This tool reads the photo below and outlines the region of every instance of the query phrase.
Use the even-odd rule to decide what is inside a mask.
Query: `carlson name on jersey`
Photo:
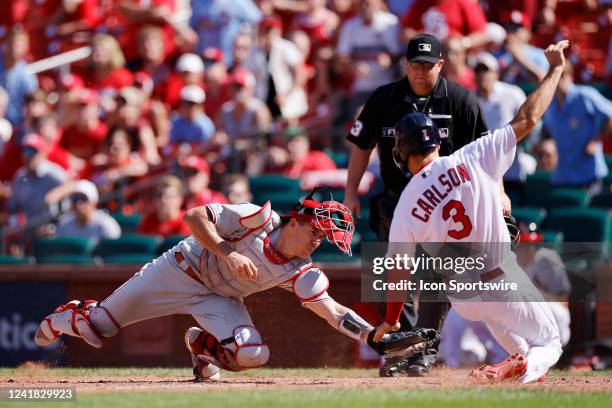
[[[412,208],[411,215],[422,222],[428,222],[431,214],[437,206],[443,202],[451,191],[462,184],[471,181],[471,177],[465,164],[461,163],[456,166],[451,168],[445,173],[440,175],[437,180],[438,184],[433,184],[422,193],[416,202],[417,206]],[[424,173],[423,176],[426,177],[428,173]]]

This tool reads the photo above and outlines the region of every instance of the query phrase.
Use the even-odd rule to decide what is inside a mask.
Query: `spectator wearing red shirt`
[[[202,57],[205,67],[205,75],[206,97],[204,104],[205,111],[212,119],[216,118],[223,104],[229,100],[231,95],[227,67],[224,61],[224,54],[219,48],[207,48],[202,52]]]
[[[189,85],[196,85],[205,90],[204,78],[205,72],[205,67],[203,61],[197,54],[187,53],[182,55],[177,61],[175,69],[175,73],[171,74],[167,82],[164,100],[173,110],[176,109],[180,101],[180,94],[183,87]]]
[[[110,34],[117,38],[129,62],[137,57],[137,51],[134,46],[138,31],[145,25],[155,25],[163,29],[163,39],[166,55],[170,55],[175,51],[174,33],[172,19],[176,6],[176,0],[101,0],[102,17],[98,25],[106,28]],[[181,29],[176,34],[182,34]]]
[[[111,89],[118,90],[133,83],[133,74],[125,68],[125,58],[117,40],[111,36],[106,34],[98,34],[93,38],[91,43],[92,51],[91,55],[83,71],[82,75],[87,86],[100,91],[107,89]]]
[[[265,155],[261,155],[250,164],[252,174],[258,174],[258,167],[263,169],[263,173],[281,173],[288,177],[298,179],[306,172],[317,171],[336,170],[337,168],[334,162],[324,152],[315,150],[310,150],[310,144],[308,136],[303,128],[288,128],[283,135],[288,139],[286,147],[278,146],[270,146],[267,150]]]
[[[474,70],[467,65],[466,60],[466,50],[461,41],[461,37],[452,37],[447,39],[443,44],[443,56],[445,63],[442,70],[442,74],[446,79],[454,82],[472,91],[476,91],[475,75]]]
[[[187,225],[184,223],[183,218],[185,212],[182,208],[184,195],[182,183],[177,177],[169,175],[163,177],[156,191],[153,203],[153,210],[144,216],[138,228],[137,232],[141,234],[154,235],[159,235],[165,237],[172,235],[189,235],[190,231]]]
[[[9,7],[6,7],[0,15],[0,40],[4,41],[7,34],[12,31],[13,27],[16,25],[23,25],[29,9],[29,0],[12,0]]]
[[[506,16],[516,9],[524,14],[525,14],[530,21],[535,21],[538,13],[539,2],[542,7],[541,11],[545,15],[550,8],[551,0],[545,0],[541,1],[537,0],[507,0],[501,1],[497,0],[486,0],[485,2],[481,2],[483,9],[485,9],[488,20],[503,25],[506,21]]]
[[[163,38],[163,32],[160,27],[148,25],[143,27],[138,33],[138,43],[137,41],[138,57],[137,66],[139,70],[145,72],[150,76],[153,83],[153,94],[159,96],[163,96],[166,83],[172,71],[171,66],[165,62],[165,52]]]
[[[97,94],[93,91],[89,89],[83,89],[79,91],[77,114],[74,124],[67,128],[64,132],[61,139],[60,145],[76,157],[87,160],[100,152],[108,131],[107,125],[99,119],[99,106]]]
[[[215,191],[209,188],[210,176],[210,169],[206,161],[200,157],[193,155],[179,159],[178,163],[182,177],[187,188],[187,196],[184,203],[184,208],[187,209],[207,204],[214,203],[226,204],[229,202],[222,193]]]
[[[42,46],[46,46],[45,55],[53,55],[82,45],[75,43],[75,37],[72,36],[79,31],[95,29],[98,17],[98,4],[97,0],[74,0],[70,1],[62,0],[46,0],[42,6],[46,17],[37,21],[42,32],[40,38]]]
[[[487,20],[482,9],[476,0],[416,0],[409,9],[402,22],[404,29],[404,41],[408,42],[416,33],[423,32],[434,35],[442,42],[449,37],[460,36],[465,48],[482,46],[488,41],[485,33]]]
[[[94,182],[98,187],[101,194],[106,194],[115,191],[118,185],[124,185],[136,177],[144,176],[148,170],[147,164],[137,151],[133,149],[133,139],[129,133],[124,129],[120,128],[115,128],[110,131],[104,148],[104,152],[93,157],[81,174],[81,178],[85,178]]]
[[[311,41],[312,50],[307,59],[308,62],[312,62],[312,56],[323,46],[327,46],[331,44],[336,35],[340,20],[337,14],[326,8],[326,0],[312,0],[307,2],[308,11],[297,14],[294,19],[290,31],[299,30],[307,34]]]
[[[289,134],[290,138],[287,144],[287,148],[289,155],[289,161],[283,172],[288,177],[295,178],[299,178],[305,173],[311,171],[315,171],[336,170],[337,168],[333,160],[322,151],[314,150],[310,150],[310,142],[308,136],[303,129],[294,129],[295,133]]]
[[[73,155],[66,149],[60,145],[60,143],[62,136],[62,130],[58,125],[58,120],[54,113],[49,112],[37,121],[36,131],[46,140],[50,147],[47,157],[48,160],[59,165],[71,175],[73,175],[84,167],[86,163],[86,161]]]
[[[126,129],[130,134],[134,135],[137,148],[149,165],[154,165],[159,164],[161,160],[158,150],[156,137],[150,124],[145,115],[145,110],[148,104],[147,94],[139,89],[130,86],[120,90],[115,100],[116,106],[116,110],[108,117],[107,122],[111,127],[117,126]]]
[[[49,114],[50,108],[47,102],[47,94],[43,91],[38,89],[33,92],[28,94],[24,98],[23,105],[19,107],[22,111],[23,120],[19,122],[17,127],[13,128],[9,140],[5,143],[0,161],[0,179],[6,181],[12,180],[19,168],[24,164],[22,158],[22,145],[24,136],[30,133],[39,133],[37,124],[43,116]]]

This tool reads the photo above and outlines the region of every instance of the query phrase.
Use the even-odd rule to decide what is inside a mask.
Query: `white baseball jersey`
[[[402,193],[394,214],[390,232],[389,243],[447,242],[510,242],[510,237],[503,215],[499,182],[505,172],[511,165],[516,151],[516,139],[511,126],[507,125],[490,135],[484,136],[458,150],[449,156],[437,158],[414,174]]]
[[[503,217],[499,181],[512,163],[516,149],[516,138],[510,124],[478,139],[447,157],[441,157],[428,164],[414,175],[404,190],[395,211],[390,232],[390,253],[394,252],[393,243],[453,242],[508,243],[508,245],[493,245],[500,250],[489,256],[488,271],[503,264],[504,279],[510,276],[519,283],[520,291],[485,291],[480,294],[481,301],[465,301],[448,296],[452,305],[461,316],[468,320],[483,321],[496,339],[510,355],[517,352],[525,354],[529,363],[521,382],[532,382],[544,375],[550,367],[556,363],[561,353],[561,343],[557,324],[547,303],[536,301],[538,292],[517,264],[509,246],[510,236]]]

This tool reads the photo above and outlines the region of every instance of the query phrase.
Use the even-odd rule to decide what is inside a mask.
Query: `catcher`
[[[144,267],[102,302],[73,300],[43,319],[35,335],[36,344],[44,346],[57,341],[61,334],[79,337],[92,346],[101,349],[105,340],[117,334],[122,327],[147,319],[172,314],[191,314],[201,327],[192,327],[185,333],[185,344],[191,355],[196,381],[220,379],[219,369],[238,371],[262,366],[268,361],[270,350],[255,327],[242,301],[245,296],[277,286],[292,292],[302,304],[342,333],[358,341],[369,341],[381,354],[389,353],[389,357],[405,356],[430,344],[419,333],[387,335],[379,344],[372,343],[373,327],[350,309],[336,302],[328,294],[329,281],[325,273],[311,263],[310,256],[325,238],[346,254],[351,255],[351,243],[354,227],[351,211],[336,201],[317,202],[312,194],[301,200],[288,215],[280,216],[272,210],[269,201],[261,207],[248,203],[230,205],[210,204],[189,210],[184,217],[193,234]]]

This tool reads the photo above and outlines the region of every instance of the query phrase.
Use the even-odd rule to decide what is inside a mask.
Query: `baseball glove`
[[[373,342],[373,338],[375,331],[371,332],[368,337],[368,343],[379,355],[384,355],[386,360],[403,360],[427,349],[436,347],[439,343],[440,339],[440,334],[434,329],[412,329],[414,330],[389,333],[384,339],[379,342]]]

